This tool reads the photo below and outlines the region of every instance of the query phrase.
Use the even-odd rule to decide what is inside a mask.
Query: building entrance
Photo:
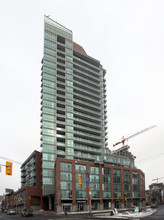
[[[62,206],[62,211],[63,213],[66,208],[67,212],[71,212],[72,210],[72,203],[63,203]]]
[[[81,211],[79,212],[83,211],[86,211],[86,202],[85,201],[83,202],[77,202],[77,211]]]

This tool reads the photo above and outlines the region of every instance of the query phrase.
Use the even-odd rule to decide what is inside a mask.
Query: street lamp
[[[86,184],[88,181],[88,185],[89,197],[89,216],[93,215],[92,214],[91,211],[91,198],[92,194],[91,196],[90,185],[90,172],[86,172],[86,171],[87,170],[84,170],[85,169],[81,166],[81,168],[87,173],[85,174],[87,174],[87,178],[82,179],[86,181]],[[78,181],[80,186],[82,186],[81,179],[81,175],[79,172],[78,177]],[[78,163],[79,162],[75,161],[75,164],[79,164]],[[79,165],[82,165],[80,164]]]

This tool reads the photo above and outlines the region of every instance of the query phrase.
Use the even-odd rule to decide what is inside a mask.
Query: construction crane
[[[114,148],[115,146],[122,143],[123,148],[125,145],[125,141],[128,141],[128,139],[132,138],[147,131],[156,127],[156,125],[152,125],[154,126],[151,126],[134,134],[128,137],[124,138],[124,136],[123,136],[121,141],[114,144],[113,145]]]
[[[164,177],[162,177],[158,178],[152,179],[152,181],[157,181],[157,184],[159,179],[164,179]]]

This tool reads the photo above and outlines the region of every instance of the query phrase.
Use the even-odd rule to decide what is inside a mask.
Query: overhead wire
[[[160,153],[162,154],[155,155],[145,158],[138,160],[134,161],[137,163],[147,162],[148,160],[152,160],[157,159],[163,157],[164,157],[164,153]]]
[[[22,162],[13,160],[12,159],[1,156],[0,157],[1,159],[9,161],[17,164],[22,165]]]

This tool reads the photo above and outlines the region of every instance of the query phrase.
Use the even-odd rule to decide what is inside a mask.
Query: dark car
[[[22,210],[21,215],[27,217],[33,216],[33,210],[32,209],[28,209],[26,208]]]
[[[151,203],[151,208],[158,208],[158,203],[156,201],[155,203]]]

